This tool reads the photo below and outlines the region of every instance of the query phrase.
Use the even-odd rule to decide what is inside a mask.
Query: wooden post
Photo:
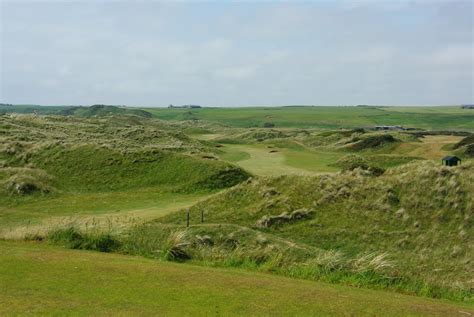
[[[204,223],[204,211],[202,208],[201,213],[201,223]]]
[[[186,226],[189,227],[190,223],[190,211],[188,207],[186,214]]]

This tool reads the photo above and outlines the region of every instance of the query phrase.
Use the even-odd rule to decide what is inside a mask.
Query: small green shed
[[[442,159],[442,164],[448,166],[456,166],[461,163],[461,159],[456,156],[447,156]]]

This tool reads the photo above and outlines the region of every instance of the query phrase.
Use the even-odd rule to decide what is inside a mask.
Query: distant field
[[[240,107],[189,109],[115,107],[97,108],[100,106],[90,107],[22,105],[6,106],[0,104],[0,113],[35,113],[43,115],[70,115],[82,117],[109,115],[133,115],[147,117],[151,114],[158,119],[183,121],[188,120],[203,120],[222,123],[234,127],[261,127],[266,123],[273,123],[277,127],[317,128],[326,129],[364,127],[371,127],[375,125],[401,125],[406,127],[435,130],[459,130],[474,131],[474,109],[462,109],[458,106],[406,107],[407,106],[395,107],[313,106],[261,107]],[[139,108],[146,111],[140,112]]]
[[[169,316],[252,315],[292,316],[296,315],[341,316],[373,316],[377,315],[392,316],[468,316],[474,313],[473,307],[469,305],[376,291],[353,288],[242,271],[200,267],[190,265],[161,262],[137,257],[82,251],[65,250],[38,243],[10,242],[0,242],[0,316],[15,315],[165,315]]]
[[[474,130],[474,110],[457,107],[360,107],[329,107],[265,107],[229,108],[178,109],[156,108],[143,108],[158,118],[165,120],[191,120],[196,119],[222,123],[234,127],[262,127],[265,122],[273,123],[277,127],[319,128],[324,129],[363,127],[371,127],[377,125],[401,125],[405,127],[438,130]]]

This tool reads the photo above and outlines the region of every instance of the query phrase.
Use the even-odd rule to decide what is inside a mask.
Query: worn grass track
[[[465,304],[400,295],[385,292],[352,288],[241,271],[199,267],[183,264],[169,263],[122,255],[59,249],[44,244],[0,241],[0,316],[25,315],[167,315],[184,316],[224,315],[319,316],[467,316],[474,314],[473,307]]]
[[[210,197],[210,194],[195,194],[163,193],[158,190],[146,189],[142,191],[80,194],[72,196],[60,196],[55,199],[35,202],[17,207],[0,207],[0,239],[22,239],[26,236],[37,235],[43,235],[55,228],[73,225],[82,229],[92,228],[99,229],[107,229],[111,231],[118,231],[142,222],[154,219],[187,208],[200,201]]]

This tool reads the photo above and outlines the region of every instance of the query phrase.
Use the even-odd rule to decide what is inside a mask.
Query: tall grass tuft
[[[117,250],[120,246],[120,242],[108,232],[100,232],[86,233],[82,232],[77,228],[73,226],[57,229],[49,232],[46,237],[47,241],[52,243],[57,244],[74,249],[78,249],[93,250],[103,252],[111,252]]]

